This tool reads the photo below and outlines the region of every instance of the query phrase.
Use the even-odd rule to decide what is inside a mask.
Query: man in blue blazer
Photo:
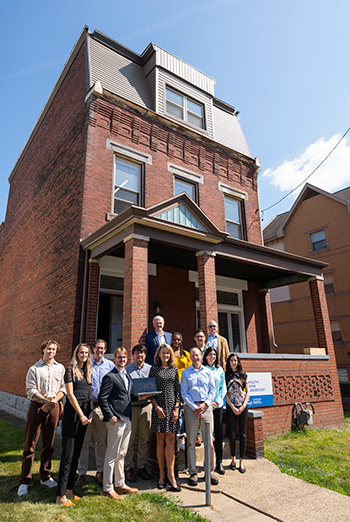
[[[147,357],[146,362],[153,366],[154,364],[154,356],[158,347],[164,344],[171,344],[172,334],[163,330],[165,323],[164,317],[158,315],[153,318],[152,324],[153,322],[154,331],[146,335],[146,339]]]
[[[131,431],[131,379],[125,369],[127,362],[127,352],[125,348],[116,348],[114,355],[114,361],[115,367],[103,377],[100,391],[98,399],[107,427],[107,445],[104,464],[103,483],[103,495],[107,496],[115,500],[122,498],[120,495],[130,493],[138,493],[138,489],[129,487],[125,484],[124,465],[124,461],[128,448]],[[114,477],[115,487],[113,485],[113,473]]]

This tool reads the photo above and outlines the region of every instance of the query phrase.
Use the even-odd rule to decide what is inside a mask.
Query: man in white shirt
[[[53,445],[60,414],[60,407],[59,403],[65,394],[65,388],[64,379],[65,369],[63,365],[56,362],[55,357],[60,347],[57,341],[47,340],[41,345],[42,358],[28,370],[26,378],[26,396],[31,400],[27,415],[27,422],[25,432],[25,443],[22,460],[21,476],[19,481],[18,496],[27,495],[32,476],[32,467],[37,442],[41,432],[42,440],[40,475],[40,484],[51,488],[56,487],[57,483],[51,476],[51,462],[53,451]]]
[[[131,379],[125,369],[127,361],[127,352],[125,347],[117,348],[114,353],[114,367],[112,371],[106,374],[102,380],[99,398],[99,402],[107,427],[107,445],[104,465],[103,486],[103,495],[115,500],[121,499],[123,494],[138,493],[138,489],[129,487],[125,484],[124,463],[129,443],[131,428]]]
[[[125,461],[125,469],[126,479],[130,482],[136,482],[137,478],[135,471],[134,446],[136,437],[138,434],[137,469],[137,474],[144,480],[150,480],[151,477],[146,468],[148,458],[149,444],[149,437],[151,424],[152,410],[152,405],[149,399],[141,399],[131,394],[132,413],[131,420],[131,434],[128,451]],[[145,362],[147,351],[145,346],[139,344],[134,346],[132,350],[133,362],[126,366],[126,370],[130,376],[133,382],[140,378],[148,378],[151,366]]]
[[[215,398],[216,392],[214,378],[212,372],[201,364],[202,358],[201,350],[197,347],[193,347],[190,352],[192,364],[182,372],[181,383],[181,392],[184,402],[184,410],[185,422],[188,444],[188,457],[190,478],[188,484],[195,487],[198,483],[196,460],[196,438],[199,426],[203,427],[205,423],[209,423],[209,438],[211,458],[211,485],[217,485],[219,481],[214,475],[214,455],[212,435],[213,429],[213,422],[212,403]]]
[[[99,484],[103,484],[103,475],[104,461],[106,449],[106,441],[107,431],[102,412],[98,402],[98,397],[103,377],[115,367],[112,361],[104,358],[104,355],[107,349],[107,342],[98,338],[93,349],[92,366],[92,380],[91,384],[94,407],[92,421],[88,426],[86,432],[84,439],[84,443],[80,454],[78,470],[79,475],[74,486],[82,486],[85,480],[85,476],[88,470],[89,452],[90,441],[94,430],[96,464],[97,468],[96,479]]]
[[[215,320],[210,320],[208,324],[208,334],[207,343],[208,347],[213,347],[216,351],[218,355],[218,359],[224,371],[226,370],[226,363],[230,352],[229,351],[228,343],[226,338],[219,335],[218,330],[218,324]]]

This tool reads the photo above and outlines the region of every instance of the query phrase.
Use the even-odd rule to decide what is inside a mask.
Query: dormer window
[[[167,87],[166,88],[166,112],[176,118],[184,121],[198,128],[205,129],[204,110],[204,105],[195,101],[194,100]]]

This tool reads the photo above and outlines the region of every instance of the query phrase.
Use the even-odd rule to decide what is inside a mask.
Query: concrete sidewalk
[[[248,471],[244,474],[229,469],[230,458],[223,461],[227,474],[219,476],[220,484],[212,487],[211,506],[205,506],[205,487],[203,470],[199,472],[199,481],[198,486],[194,488],[187,485],[188,475],[180,470],[178,482],[182,489],[181,493],[164,493],[180,500],[183,506],[194,510],[204,517],[214,522],[223,522],[235,520],[242,522],[265,522],[273,520],[284,522],[350,522],[350,498],[327,489],[307,483],[299,479],[281,473],[277,467],[266,459],[258,460],[246,459],[245,464]],[[6,412],[0,410],[0,417],[24,431],[25,421]],[[157,490],[157,480],[145,481],[139,479],[135,486],[142,491]],[[60,456],[61,438],[56,436],[55,447],[55,454]],[[89,476],[94,480],[95,471],[90,471]]]

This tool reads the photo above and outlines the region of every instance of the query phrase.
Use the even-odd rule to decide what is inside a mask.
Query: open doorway
[[[107,353],[113,353],[116,348],[122,346],[123,333],[122,329],[123,323],[123,295],[100,293],[99,302],[97,337],[106,340],[107,344]]]

